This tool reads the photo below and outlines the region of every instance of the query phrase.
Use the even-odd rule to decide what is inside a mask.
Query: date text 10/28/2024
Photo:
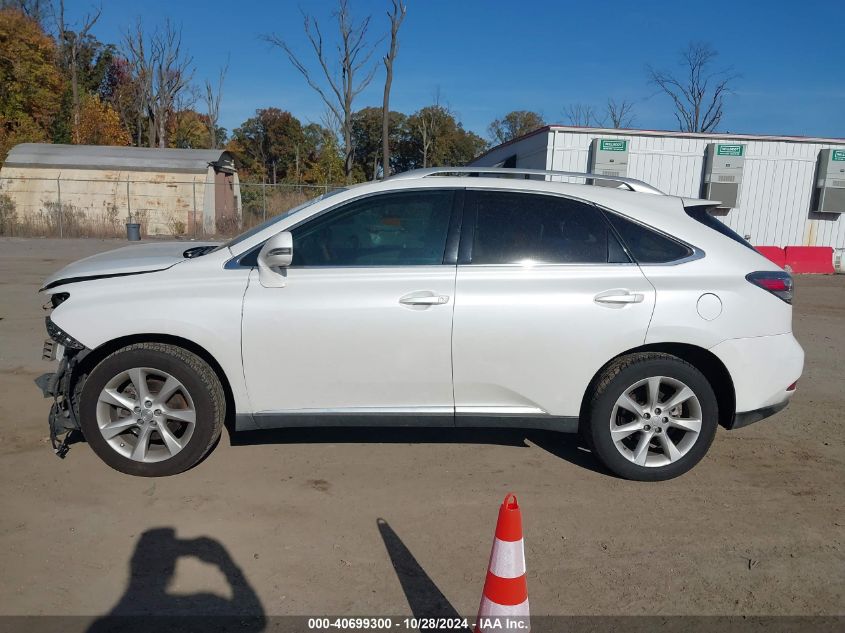
[[[308,618],[308,630],[348,629],[353,630],[380,630],[401,629],[410,631],[431,630],[441,630],[520,631],[526,631],[530,629],[529,619],[525,617],[514,616],[508,617],[481,617],[477,623],[467,618],[396,618],[380,617]]]

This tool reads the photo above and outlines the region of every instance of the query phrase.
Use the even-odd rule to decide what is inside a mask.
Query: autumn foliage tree
[[[79,121],[74,130],[74,137],[79,144],[108,145],[126,146],[131,144],[131,136],[121,122],[119,115],[111,105],[102,101],[98,95],[84,95],[80,104]]]
[[[173,113],[168,123],[168,131],[167,135],[169,147],[189,149],[207,149],[211,147],[209,132],[208,116],[191,109],[185,109]]]
[[[56,48],[53,39],[46,35],[37,22],[20,11],[13,9],[0,10],[0,159],[4,158],[9,149],[17,143],[48,140],[51,126],[60,108],[60,97],[65,86],[57,65]]]

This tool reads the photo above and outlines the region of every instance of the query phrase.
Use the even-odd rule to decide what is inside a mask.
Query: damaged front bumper
[[[59,360],[57,371],[40,375],[35,381],[45,398],[53,398],[53,403],[48,417],[51,442],[55,453],[63,459],[69,449],[69,441],[74,431],[80,430],[73,398],[77,376],[76,368],[79,361],[87,351],[80,343],[62,331],[47,316],[46,320],[47,330],[51,338],[46,340],[42,352],[42,360]]]

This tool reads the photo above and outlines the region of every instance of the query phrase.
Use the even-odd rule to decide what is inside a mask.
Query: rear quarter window
[[[671,263],[684,259],[694,253],[689,246],[645,226],[608,212],[606,215],[611,224],[619,234],[628,251],[639,264],[648,264]]]
[[[733,240],[752,250],[756,249],[746,240],[710,213],[706,207],[691,207],[685,209],[687,215],[704,225]]]

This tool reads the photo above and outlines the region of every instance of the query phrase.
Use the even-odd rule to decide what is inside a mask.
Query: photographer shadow
[[[155,528],[146,531],[140,536],[131,559],[128,585],[122,597],[109,613],[93,622],[87,633],[102,633],[114,631],[225,631],[234,630],[248,632],[263,630],[267,624],[263,607],[256,593],[223,545],[213,538],[179,539],[172,528]],[[231,598],[207,592],[180,595],[169,593],[168,589],[173,579],[178,558],[192,557],[203,563],[218,568],[230,588]]]

